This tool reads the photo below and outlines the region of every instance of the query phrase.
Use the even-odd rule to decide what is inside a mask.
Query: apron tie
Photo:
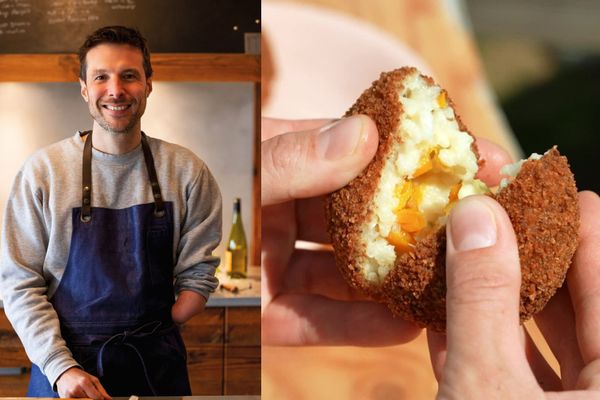
[[[117,344],[124,345],[134,350],[140,362],[147,384],[153,395],[157,395],[149,377],[143,357],[140,352],[134,344],[128,341],[130,339],[138,339],[150,336],[156,333],[157,330],[161,327],[162,323],[161,321],[152,321],[141,326],[131,331],[127,330],[123,332],[114,335],[105,341],[99,349],[97,361],[97,371],[99,377],[103,377],[103,356],[105,348],[110,344],[117,341]]]

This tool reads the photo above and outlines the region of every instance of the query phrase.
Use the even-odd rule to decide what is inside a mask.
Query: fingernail
[[[353,154],[362,138],[363,134],[363,122],[361,116],[354,116],[347,118],[343,118],[324,127],[320,130],[317,141],[316,149],[319,156],[327,160],[334,161]]]
[[[479,197],[474,196],[465,198],[456,204],[451,213],[449,220],[449,228],[453,247],[457,251],[466,251],[484,248],[492,246],[497,242],[497,228],[495,218],[493,212],[487,205],[483,199]]]

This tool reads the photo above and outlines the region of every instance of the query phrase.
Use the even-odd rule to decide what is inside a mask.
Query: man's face
[[[80,79],[81,89],[81,94],[87,103],[90,113],[96,122],[105,130],[112,133],[127,133],[136,128],[140,129],[140,120],[145,110],[146,104],[146,99],[152,90],[152,83],[151,79],[146,78],[143,67],[143,57],[140,50],[129,45],[113,44],[102,44],[90,49],[86,56],[87,65],[85,82]]]

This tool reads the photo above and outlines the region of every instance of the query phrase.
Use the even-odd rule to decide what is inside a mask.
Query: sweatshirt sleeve
[[[175,290],[177,294],[183,290],[192,290],[207,298],[218,287],[218,280],[214,275],[219,262],[219,257],[214,256],[213,252],[220,242],[222,235],[222,202],[220,190],[214,178],[206,166],[202,164],[201,170],[187,193],[187,207],[184,222],[181,228],[181,235],[177,250],[177,260],[175,268]]]
[[[2,230],[2,236],[0,244],[0,294],[3,299],[5,312],[21,341],[30,360],[39,367],[46,376],[53,387],[59,376],[67,369],[78,365],[61,336],[59,319],[47,295],[48,289],[43,269],[48,243],[48,236],[44,218],[44,202],[42,190],[29,180],[22,169],[15,179],[12,190],[7,202]]]

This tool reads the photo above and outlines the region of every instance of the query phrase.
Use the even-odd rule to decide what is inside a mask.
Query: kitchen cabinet
[[[224,306],[222,307],[207,307],[203,313],[194,317],[182,327],[182,333],[188,352],[188,365],[193,395],[259,395],[261,391],[260,382],[261,353],[260,346],[260,306]],[[21,397],[25,395],[29,378],[30,363],[19,340],[7,319],[2,308],[0,311],[0,397]]]

